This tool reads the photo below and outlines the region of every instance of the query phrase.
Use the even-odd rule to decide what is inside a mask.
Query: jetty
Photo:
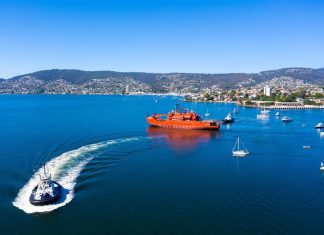
[[[280,106],[272,105],[274,106],[269,106],[265,108],[268,109],[278,109],[282,110],[293,109],[324,109],[324,106],[309,105],[297,106]]]
[[[299,101],[297,102],[286,102],[264,101],[252,100],[254,101],[250,101],[254,104],[252,107],[260,108],[261,107],[267,109],[276,109],[280,110],[295,109],[303,110],[304,109],[324,109],[324,105],[306,105]]]
[[[290,109],[324,109],[324,106],[314,105],[304,105],[303,102],[274,102],[274,105],[271,105],[266,108],[273,109],[279,109],[283,110]]]

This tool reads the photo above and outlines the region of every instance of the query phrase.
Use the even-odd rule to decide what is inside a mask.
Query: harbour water
[[[324,234],[324,175],[319,170],[320,162],[324,160],[324,139],[314,127],[318,122],[324,122],[324,110],[284,110],[279,113],[293,118],[293,122],[285,124],[271,112],[269,120],[257,120],[256,115],[261,111],[253,108],[240,108],[233,125],[221,125],[221,130],[216,132],[200,131],[182,131],[148,128],[145,118],[148,113],[167,113],[180,99],[176,97],[150,96],[95,96],[59,95],[0,95],[0,234],[179,234]],[[53,178],[62,184],[65,189],[64,197],[56,205],[38,208],[28,204],[29,193],[37,181],[38,171],[45,162],[48,166]],[[208,108],[209,118],[222,119],[236,106],[228,104],[184,103],[183,105],[203,115]],[[235,158],[230,154],[238,136],[243,141],[250,153],[246,158]],[[310,149],[302,148],[311,145]]]

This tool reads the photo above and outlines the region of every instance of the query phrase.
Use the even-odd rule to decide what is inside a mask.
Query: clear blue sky
[[[89,70],[139,71],[148,72],[196,72],[211,73],[234,72],[252,72],[293,66],[319,68],[324,66],[324,1],[229,1],[187,0],[116,1],[40,0],[0,0],[0,77],[6,78],[24,73],[53,68],[71,68]]]

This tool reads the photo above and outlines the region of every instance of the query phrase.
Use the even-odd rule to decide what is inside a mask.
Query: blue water
[[[180,131],[148,128],[145,118],[148,113],[165,113],[173,108],[178,99],[173,97],[137,96],[12,95],[1,95],[0,103],[0,234],[193,234],[322,234],[324,230],[324,175],[319,170],[320,162],[324,160],[324,141],[313,127],[317,122],[324,122],[324,110],[281,111],[281,115],[287,115],[295,120],[291,123],[283,124],[271,111],[269,121],[256,121],[257,109],[241,108],[234,125],[222,126],[220,132]],[[57,205],[39,209],[26,204],[26,199],[37,178],[37,172],[45,162],[49,165],[53,177],[66,188],[66,195]],[[203,114],[208,110],[212,118],[223,119],[235,106],[227,104],[183,103],[187,107]],[[244,158],[231,157],[231,151],[237,137],[241,138],[251,154]],[[311,149],[303,149],[302,145],[310,145]]]

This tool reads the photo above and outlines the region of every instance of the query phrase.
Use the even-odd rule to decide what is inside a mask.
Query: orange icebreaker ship
[[[214,120],[202,120],[200,116],[196,113],[192,111],[188,111],[187,109],[180,110],[178,103],[175,110],[173,110],[167,114],[154,114],[151,116],[147,117],[147,123],[154,127],[171,128],[191,129],[210,130],[217,130],[220,128],[220,124]]]

